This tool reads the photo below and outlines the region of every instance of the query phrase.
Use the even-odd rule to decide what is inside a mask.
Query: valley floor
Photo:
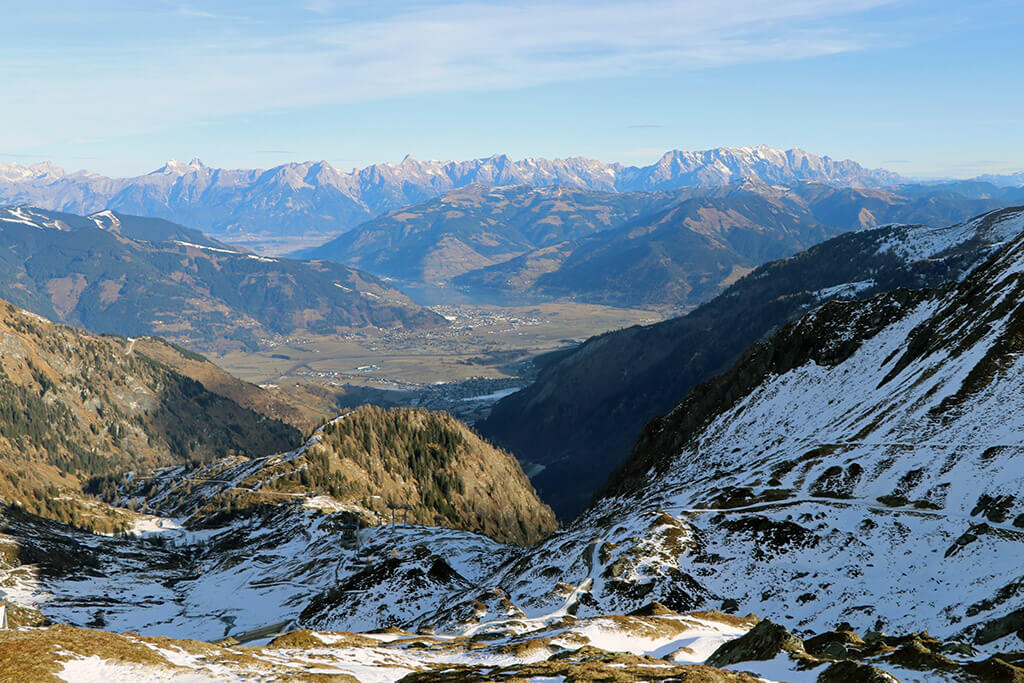
[[[634,325],[648,325],[662,320],[665,312],[572,303],[545,303],[529,306],[438,305],[431,308],[451,321],[451,327],[440,330],[396,330],[376,329],[352,332],[344,336],[307,336],[266,340],[266,348],[256,352],[234,352],[210,358],[234,376],[260,385],[293,404],[306,406],[309,412],[327,414],[364,403],[386,406],[416,406],[446,410],[471,423],[482,416],[491,403],[529,382],[535,373],[532,358],[574,346],[594,335]]]
[[[211,357],[217,364],[241,379],[259,384],[276,383],[293,379],[397,388],[407,388],[414,385],[464,380],[473,377],[510,377],[507,366],[534,356],[578,343],[594,335],[632,325],[653,323],[662,320],[663,314],[656,311],[571,303],[543,303],[537,305],[512,307],[464,305],[438,305],[431,308],[451,321],[451,327],[441,330],[397,330],[375,329],[351,333],[342,337],[316,336],[267,340],[267,348],[255,353],[237,352]]]

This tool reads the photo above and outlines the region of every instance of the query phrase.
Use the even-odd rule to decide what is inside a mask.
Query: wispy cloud
[[[183,6],[175,9],[174,14],[184,17],[211,19],[216,19],[218,15],[206,11],[193,8],[191,7]]]
[[[336,8],[337,3],[330,0],[308,0],[302,5],[307,11],[322,15],[326,15],[332,12]]]
[[[292,17],[247,21],[224,20],[189,6],[178,6],[177,15],[210,20],[166,29],[159,40],[107,41],[106,32],[84,26],[78,34],[96,36],[70,57],[56,46],[27,53],[0,46],[7,73],[0,72],[5,99],[20,106],[6,109],[0,144],[41,144],[57,139],[139,133],[229,116],[429,93],[507,89],[589,79],[684,71],[744,63],[798,59],[867,49],[888,39],[844,27],[851,15],[892,4],[898,0],[720,0],[712,4],[701,0],[596,0],[558,3],[400,3],[342,19],[339,11],[312,23]],[[331,11],[333,2],[308,0],[305,9],[323,14]]]

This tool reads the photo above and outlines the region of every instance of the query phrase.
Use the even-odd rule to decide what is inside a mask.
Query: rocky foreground
[[[297,630],[278,635],[261,635],[256,644],[241,645],[231,638],[214,643],[126,633],[120,634],[63,625],[23,627],[0,633],[0,681],[254,680],[277,681],[399,681],[410,683],[459,683],[471,681],[680,681],[701,683],[771,681],[833,683],[856,681],[884,683],[916,681],[1024,681],[1024,652],[982,655],[965,643],[940,641],[924,633],[895,637],[877,631],[861,635],[844,628],[801,640],[779,625],[752,615],[740,618],[715,611],[678,614],[655,602],[633,614],[583,618],[564,613],[544,619],[515,618],[454,633],[440,633],[424,627],[417,634],[395,627],[360,633]],[[16,611],[14,623],[32,617],[30,612]]]

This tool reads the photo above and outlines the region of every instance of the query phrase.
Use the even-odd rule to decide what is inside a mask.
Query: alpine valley
[[[462,681],[925,682],[1024,681],[1024,206],[1015,175],[923,185],[848,161],[758,147],[669,153],[651,167],[622,166],[579,158],[400,163],[341,173],[326,164],[290,164],[265,171],[227,171],[174,161],[146,177],[115,179],[43,165],[0,166],[0,320],[0,598],[0,681]],[[403,354],[402,373],[442,373],[442,381],[398,384],[389,363]],[[284,387],[273,360],[309,372],[309,382]],[[295,236],[290,257],[249,250]],[[564,338],[582,311],[599,334]],[[206,359],[203,351],[247,369],[248,382]],[[365,377],[360,388],[342,384],[342,371]]]

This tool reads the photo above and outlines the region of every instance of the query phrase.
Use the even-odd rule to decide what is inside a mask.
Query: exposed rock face
[[[986,644],[1007,636],[1012,633],[1024,634],[1024,609],[1018,609],[1003,616],[989,620],[982,624],[975,634],[974,641],[979,644]]]
[[[1019,683],[1024,682],[1024,657],[1019,652],[1014,654],[993,656],[984,660],[966,664],[963,668],[965,672],[986,683]]]
[[[781,653],[801,653],[805,651],[803,642],[792,634],[784,627],[766,619],[760,622],[746,634],[721,646],[707,660],[708,666],[721,667],[747,661],[771,659]]]
[[[918,636],[913,636],[887,657],[886,661],[896,665],[911,669],[927,671],[955,671],[959,669],[959,665],[947,657],[933,650],[936,644]]]
[[[865,641],[857,634],[851,631],[843,630],[823,633],[804,640],[804,645],[808,653],[817,656],[827,656],[837,658],[845,658],[849,653],[851,649],[862,650],[866,645]]]

